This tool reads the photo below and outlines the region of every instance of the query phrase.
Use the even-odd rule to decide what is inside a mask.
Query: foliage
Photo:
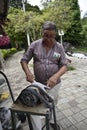
[[[8,58],[8,57],[17,52],[17,49],[16,48],[12,48],[10,49],[6,49],[8,50],[4,49],[2,50],[2,54],[4,59]]]
[[[86,47],[87,47],[87,17],[84,17],[81,22],[82,24],[82,28],[81,35],[83,39],[82,45]]]
[[[32,17],[39,15],[37,14],[41,14],[41,12],[37,6],[29,6],[31,5],[26,3],[25,6],[26,4],[26,10],[28,11],[24,12],[23,10],[11,7],[9,9],[8,17],[10,20],[10,21],[5,28],[7,33],[8,33],[11,39],[12,47],[16,47],[16,46],[20,48],[20,47],[24,47],[26,50],[27,46],[28,46],[26,33],[30,33],[31,37],[31,39],[35,39],[32,37],[33,33],[33,28],[32,26],[32,30],[30,26],[29,28],[30,19],[34,18]],[[29,9],[32,10],[34,11],[29,11]],[[31,31],[29,30],[31,29]],[[30,7],[32,8],[29,8]],[[39,19],[38,20],[39,22]],[[33,24],[33,21],[32,22]],[[35,23],[36,25],[36,22]]]
[[[23,0],[9,0],[9,4],[10,6],[18,9],[22,9],[23,7]],[[38,6],[33,6],[28,3],[27,4],[27,0],[24,0],[25,8],[26,12],[27,11],[40,12],[40,10]]]
[[[31,11],[39,13],[41,13],[41,11],[38,6],[33,6],[28,3],[26,3],[25,6],[26,11]]]
[[[10,7],[9,5],[8,19],[10,19],[10,22],[7,22],[7,26],[5,26],[6,33],[10,36],[11,40],[12,47],[19,47],[19,48],[23,46],[25,49],[27,46],[27,38],[26,34],[29,29],[28,28],[28,23],[31,17],[33,17],[33,13],[34,11],[38,13],[41,13],[38,6],[31,6],[31,5],[27,3],[27,0],[23,0],[26,2],[24,3],[26,8],[26,12],[25,13],[22,9],[21,11],[22,7],[23,9],[22,0],[9,0],[9,3]],[[33,10],[33,12],[30,11]]]
[[[75,52],[83,53],[87,55],[87,47],[76,47],[75,49],[74,47],[72,51]]]
[[[14,8],[10,8],[9,11],[8,17],[10,20],[10,21],[5,28],[11,39],[12,46],[15,47],[16,47],[16,45],[21,47],[21,46],[24,42],[25,46],[24,44],[25,48],[27,45],[27,39],[26,34],[28,26],[28,22],[31,16],[32,18],[33,16],[33,12],[27,13],[29,12],[24,13],[23,10],[16,9]]]
[[[76,69],[72,66],[70,64],[68,67],[68,71],[72,71]]]
[[[60,1],[56,0],[52,2],[48,2],[40,12],[39,8],[37,6],[33,7],[29,4],[26,3],[26,12],[23,12],[23,10],[10,7],[8,15],[8,17],[10,20],[7,27],[5,27],[6,30],[10,37],[12,42],[12,46],[14,47],[19,46],[19,48],[22,47],[26,48],[27,46],[27,40],[26,33],[28,32],[30,36],[30,40],[33,41],[39,38],[41,38],[42,30],[42,25],[44,22],[45,21],[50,20],[55,22],[57,26],[58,29],[57,31],[57,40],[60,40],[60,38],[58,34],[58,30],[60,30],[63,29],[63,30],[65,34],[63,37],[63,41],[66,41],[71,43],[75,46],[77,45],[81,45],[82,43],[82,38],[85,37],[86,39],[86,35],[83,35],[84,33],[80,31],[82,30],[80,16],[80,11],[78,3],[78,0],[62,0]],[[84,26],[83,26],[84,28],[86,27]],[[44,0],[43,1],[44,3]]]
[[[63,39],[64,41],[72,43],[72,45],[74,45],[75,46],[80,44],[82,39],[81,40],[81,35],[80,33],[82,29],[81,25],[80,14],[80,9],[78,4],[78,0],[60,0],[62,1],[54,0],[56,1],[47,3],[47,6],[45,3],[45,11],[48,10],[50,15],[49,15],[50,17],[48,18],[56,23],[59,30],[63,29],[65,34]],[[43,0],[43,1],[47,2],[44,0]]]
[[[73,44],[71,45],[77,46],[75,45],[80,45],[81,43],[81,37],[80,33],[82,29],[81,25],[80,14],[80,9],[78,4],[78,0],[70,0],[69,2],[70,10],[69,15],[72,17],[70,18],[71,24],[69,28],[68,28],[65,34],[65,36],[64,40],[69,42]]]
[[[22,8],[22,0],[9,0],[9,5],[16,8]]]
[[[64,4],[62,1],[60,5],[58,4],[59,5],[54,7],[55,4],[56,6],[58,2],[56,1],[57,2],[52,2],[46,7],[42,10],[42,13],[35,16],[31,19],[30,19],[29,23],[29,27],[31,39],[32,41],[38,39],[36,38],[40,38],[41,36],[41,32],[42,32],[41,28],[43,23],[48,20],[53,21],[55,22],[58,28],[58,29],[62,29],[66,30],[70,24],[69,19],[68,21],[69,17],[70,16],[66,15],[66,18],[64,23],[65,13],[69,12],[69,8],[67,7],[65,8]],[[62,19],[61,17],[62,14]]]
[[[31,39],[31,41],[33,41],[39,38],[40,38],[41,31],[41,27],[43,22],[43,19],[39,16],[41,15],[37,15],[37,17],[32,17],[34,18],[30,20],[28,24],[29,28],[29,31],[28,29]]]
[[[65,5],[65,1],[61,0],[62,1],[57,1],[51,2],[47,5],[49,6],[46,6],[44,10],[43,9],[44,15],[49,12],[49,14],[47,18],[49,20],[50,20],[54,21],[57,25],[58,29],[61,29],[66,30],[66,27],[67,29],[70,25],[69,17],[71,17],[67,14],[70,14],[68,12],[70,11],[70,7]]]

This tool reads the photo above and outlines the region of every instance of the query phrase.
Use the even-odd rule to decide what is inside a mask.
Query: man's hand
[[[33,74],[30,72],[26,74],[26,80],[30,82],[31,84],[33,82],[35,78]]]
[[[67,66],[65,65],[61,67],[60,70],[51,77],[49,79],[47,82],[47,86],[52,87],[54,87],[56,85],[57,81],[67,70]]]
[[[26,80],[31,83],[34,81],[35,77],[34,76],[29,69],[28,64],[26,61],[22,61],[21,64],[22,67],[26,75]]]
[[[47,86],[50,87],[54,87],[56,85],[58,78],[56,75],[53,75],[52,78],[51,76],[47,82]]]

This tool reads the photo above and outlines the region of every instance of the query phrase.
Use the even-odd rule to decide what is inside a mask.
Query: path
[[[60,125],[63,129],[64,130],[87,130],[87,59],[80,59],[76,57],[69,57],[72,61],[71,66],[75,67],[76,69],[72,71],[68,71],[63,77],[62,75],[62,86],[59,93],[59,101],[58,105],[57,120]],[[5,72],[8,77],[9,80],[12,87],[13,90],[14,88],[15,96],[17,96],[21,90],[29,84],[30,83],[26,82],[25,75],[20,65],[20,60],[23,54],[23,51],[22,51],[15,54],[6,61],[6,65]]]

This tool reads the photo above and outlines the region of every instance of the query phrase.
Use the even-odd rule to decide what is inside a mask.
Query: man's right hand
[[[30,82],[31,83],[35,80],[35,76],[30,72],[26,74],[26,80]]]
[[[35,77],[31,72],[29,69],[28,64],[27,62],[23,61],[22,60],[21,65],[26,75],[26,80],[31,83],[34,81]]]

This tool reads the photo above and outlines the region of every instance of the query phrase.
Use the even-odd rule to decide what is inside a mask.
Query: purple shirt
[[[64,50],[61,44],[55,41],[55,43],[52,48],[47,52],[49,53],[46,53],[46,49],[44,47],[42,43],[42,39],[40,39],[38,40],[33,42],[30,46],[25,54],[24,54],[22,59],[20,60],[22,61],[26,61],[28,63],[31,59],[33,57],[34,66],[34,70],[35,78],[36,81],[46,85],[47,84],[47,80],[60,69],[63,65],[67,65],[67,59],[66,59]],[[60,79],[58,79],[57,83],[61,82],[60,81]]]

